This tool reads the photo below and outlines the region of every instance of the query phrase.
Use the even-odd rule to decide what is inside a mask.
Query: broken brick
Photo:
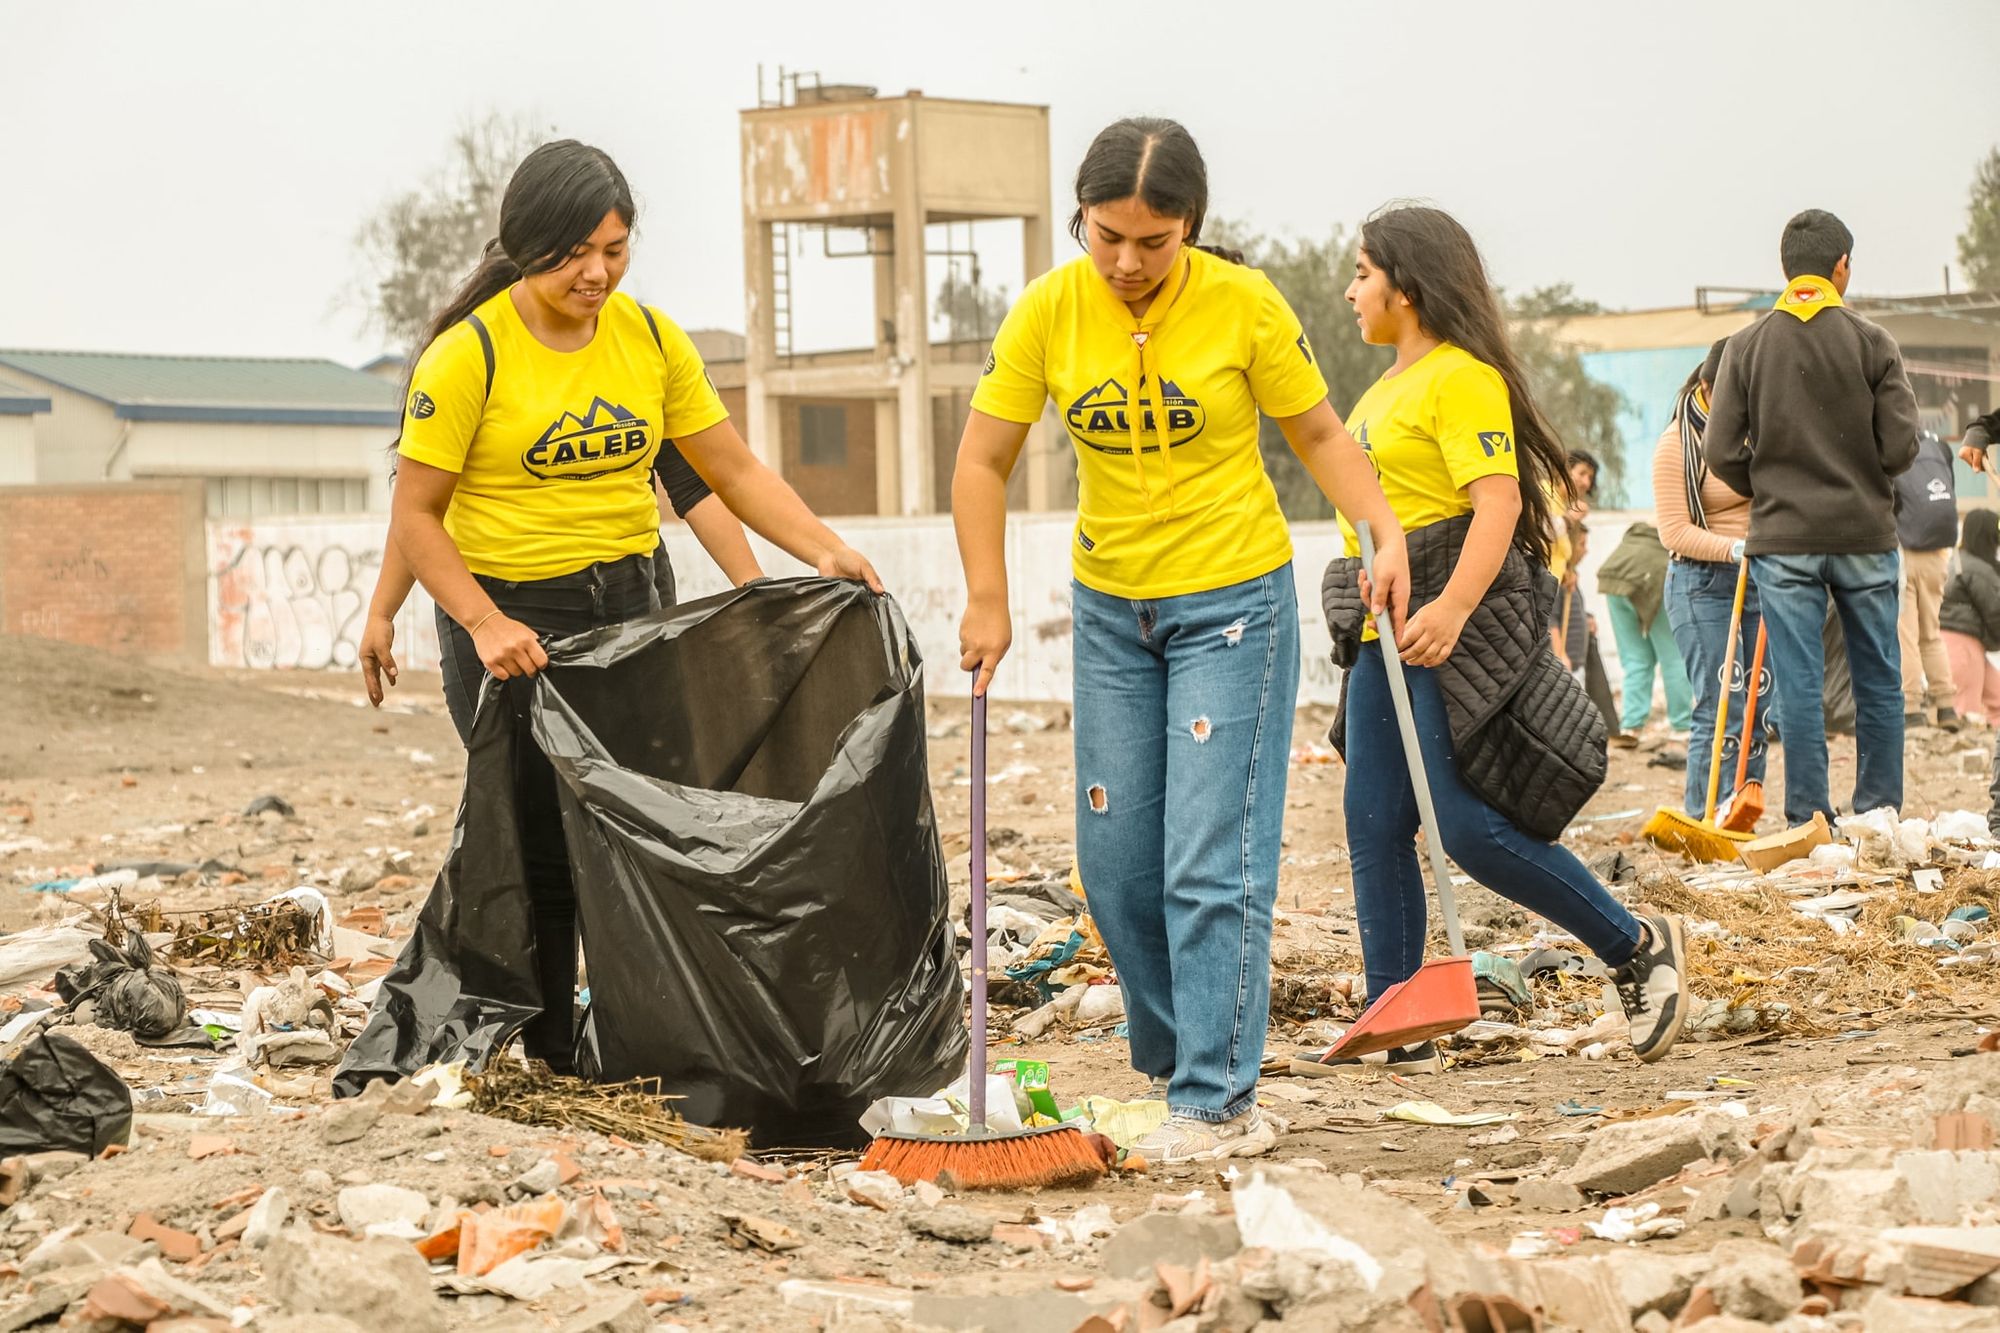
[[[152,1241],[158,1245],[163,1256],[181,1263],[190,1262],[202,1253],[201,1241],[194,1234],[163,1225],[149,1213],[141,1213],[132,1223],[126,1233],[135,1239]]]
[[[1009,1223],[995,1223],[992,1233],[992,1241],[1018,1252],[1026,1252],[1044,1249],[1048,1243],[1047,1235],[1031,1226]]]
[[[781,1169],[767,1166],[748,1158],[739,1158],[729,1164],[732,1174],[766,1183],[782,1184],[789,1178],[788,1173]]]
[[[1963,1150],[1984,1151],[1991,1150],[1995,1145],[1994,1126],[1985,1116],[1974,1113],[1960,1112],[1938,1115],[1934,1127],[1934,1148],[1941,1150]]]
[[[240,1151],[234,1141],[224,1136],[198,1134],[191,1137],[186,1151],[190,1160],[199,1161],[213,1156],[234,1155]]]

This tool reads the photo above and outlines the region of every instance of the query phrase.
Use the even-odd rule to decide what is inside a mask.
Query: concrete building
[[[885,99],[866,87],[810,85],[792,81],[790,102],[743,111],[740,116],[746,280],[746,322],[737,419],[747,442],[818,510],[831,514],[920,515],[948,509],[952,456],[986,352],[985,341],[931,343],[926,230],[931,224],[1020,219],[1023,274],[1030,279],[1050,267],[1052,214],[1047,107],[927,98],[916,92]],[[824,254],[873,264],[873,346],[848,350],[794,353],[791,263],[795,245],[817,233]],[[1041,425],[1031,435],[1016,503],[1039,510],[1067,503],[1066,474],[1050,450],[1051,431]],[[738,378],[725,358],[710,363],[727,402]],[[833,231],[861,234],[860,248],[834,249]]]
[[[388,503],[387,447],[398,421],[396,385],[328,360],[166,356],[0,349],[0,375],[18,386],[12,399],[0,388],[0,423],[24,419],[32,423],[30,444],[9,446],[10,425],[0,424],[0,483],[62,485],[138,480],[197,479],[204,483],[208,516],[237,519],[279,514],[334,514],[385,511]]]
[[[45,395],[0,378],[0,485],[31,483],[34,479],[35,416],[51,411],[52,400]]]
[[[1659,435],[1669,420],[1679,388],[1715,341],[1748,326],[1771,308],[1777,293],[1703,288],[1692,306],[1572,317],[1559,323],[1554,336],[1579,351],[1585,369],[1593,378],[1618,390],[1626,401],[1619,421],[1623,485],[1598,498],[1604,508],[1651,508],[1651,460]],[[1901,347],[1927,428],[1949,438],[2000,400],[2000,291],[1903,297],[1848,296],[1847,304],[1891,332]],[[1982,497],[1988,493],[1986,479],[1959,465],[1959,496]]]

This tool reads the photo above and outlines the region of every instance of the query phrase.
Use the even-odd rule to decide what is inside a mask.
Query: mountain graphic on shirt
[[[650,423],[624,407],[595,395],[585,412],[563,411],[522,454],[522,466],[529,474],[541,480],[562,481],[588,480],[620,472],[645,462],[650,456],[653,441]]]
[[[1103,454],[1131,455],[1131,416],[1128,410],[1130,394],[1115,376],[1079,395],[1064,412],[1065,423],[1073,437],[1081,444]],[[1161,384],[1168,446],[1178,448],[1199,437],[1206,425],[1206,413],[1199,401],[1183,392],[1171,378]],[[1148,396],[1139,425],[1142,452],[1159,452],[1156,424],[1156,406]]]

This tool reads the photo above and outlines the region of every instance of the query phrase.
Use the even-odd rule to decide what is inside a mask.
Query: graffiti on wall
[[[382,560],[382,525],[369,521],[293,522],[260,525],[211,524],[209,529],[210,659],[214,665],[260,668],[352,669],[357,665],[367,610]],[[401,664],[418,669],[436,667],[437,651],[429,599],[418,589],[397,619],[396,652]]]

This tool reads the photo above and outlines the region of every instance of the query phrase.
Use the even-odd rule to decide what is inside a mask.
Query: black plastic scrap
[[[119,1075],[72,1038],[39,1029],[20,1043],[0,1072],[0,1156],[51,1151],[76,1151],[95,1156],[109,1146],[129,1142],[133,1110],[130,1091]]]
[[[407,945],[335,1079],[340,1096],[433,1062],[464,1059],[481,1068],[541,1006],[511,777],[518,744],[535,743],[555,766],[579,903],[591,999],[576,1051],[579,1071],[604,1082],[656,1076],[691,1123],[748,1129],[758,1144],[849,1145],[861,1139],[856,1118],[879,1095],[929,1093],[959,1073],[967,1056],[945,871],[928,784],[921,657],[898,607],[856,583],[819,578],[763,582],[554,645],[550,669],[530,681],[486,682],[469,745],[467,783],[451,851]]]

